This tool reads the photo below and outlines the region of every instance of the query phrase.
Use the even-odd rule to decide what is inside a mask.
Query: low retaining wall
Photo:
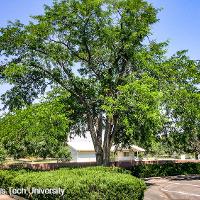
[[[18,169],[20,168],[24,169],[43,170],[52,170],[65,167],[82,167],[97,166],[96,162],[67,162],[65,163],[37,163],[39,164],[23,163],[18,164],[2,165],[1,164],[0,169]],[[136,165],[149,164],[156,164],[175,163],[189,163],[187,162],[196,163],[200,163],[200,160],[193,160],[189,159],[191,160],[154,160],[136,161],[124,161],[110,162],[110,165],[124,168],[129,168]]]
[[[80,163],[76,162],[67,162],[65,163],[37,163],[39,164],[25,163],[16,164],[2,165],[1,164],[0,169],[17,169],[21,168],[25,169],[42,170],[52,170],[65,167],[82,167],[93,166],[97,166],[96,162],[84,162]]]

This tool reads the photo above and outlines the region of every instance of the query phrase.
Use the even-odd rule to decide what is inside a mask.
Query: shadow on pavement
[[[200,180],[200,175],[177,175],[179,176],[171,177],[167,178],[167,179],[175,181],[182,181],[180,180],[187,181],[196,180]]]

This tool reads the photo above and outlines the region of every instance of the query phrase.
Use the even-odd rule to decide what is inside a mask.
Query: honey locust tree
[[[115,143],[128,144],[134,142],[147,145],[151,143],[157,133],[161,130],[164,119],[161,112],[166,102],[165,98],[170,96],[170,91],[177,89],[182,80],[186,80],[189,75],[188,71],[192,65],[195,73],[196,63],[185,57],[185,52],[180,52],[168,60],[165,56],[167,43],[157,43],[149,40],[152,25],[158,21],[157,16],[158,10],[144,0],[121,0],[117,1],[101,0],[73,0],[69,1],[54,1],[53,7],[45,6],[44,15],[32,16],[32,20],[26,26],[19,21],[11,22],[4,28],[0,29],[0,52],[4,59],[1,65],[1,78],[14,86],[1,97],[5,105],[11,109],[29,104],[40,94],[44,92],[47,85],[53,85],[65,92],[70,92],[70,97],[66,102],[71,104],[76,108],[74,115],[78,118],[77,123],[70,130],[83,127],[87,128],[90,132],[96,154],[96,160],[99,165],[109,163],[111,146]],[[180,72],[188,75],[179,77]],[[179,61],[184,57],[184,63]]]

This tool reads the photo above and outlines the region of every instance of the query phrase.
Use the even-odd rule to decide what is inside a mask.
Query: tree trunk
[[[112,119],[110,119],[107,115],[106,119],[106,123],[105,130],[104,138],[103,151],[103,162],[104,166],[109,166],[110,164],[110,155],[111,143],[112,127]]]
[[[102,140],[101,136],[102,134],[102,130],[99,130],[99,128],[93,128],[95,127],[94,118],[90,115],[88,115],[88,128],[90,132],[91,137],[93,142],[94,148],[96,155],[96,161],[97,165],[103,165],[103,157]]]
[[[96,148],[95,152],[96,150],[96,161],[97,165],[101,166],[102,164],[103,166],[103,152],[101,146],[100,148]]]
[[[103,165],[105,166],[109,166],[110,164],[110,151],[109,147],[105,147],[107,148],[103,149]]]
[[[115,118],[111,119],[110,120],[107,116],[106,120],[104,138],[103,145],[102,142],[102,135],[103,130],[102,125],[103,125],[102,118],[102,114],[100,114],[96,120],[90,115],[88,115],[88,128],[90,132],[94,147],[96,154],[96,161],[97,165],[101,165],[108,166],[110,165],[110,152],[113,140],[116,130],[116,125],[117,121]]]
[[[109,166],[110,164],[110,157],[111,149],[116,132],[117,128],[118,117],[119,116],[115,115],[111,118],[107,116],[106,121],[105,133],[104,138],[103,153],[104,151],[104,162],[103,162],[105,166]]]

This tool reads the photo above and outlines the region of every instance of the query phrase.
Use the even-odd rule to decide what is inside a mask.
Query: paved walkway
[[[16,196],[15,196],[12,198],[11,196],[7,195],[0,195],[0,200],[27,200],[22,197]],[[15,198],[14,199],[14,197],[15,197]]]
[[[12,198],[8,195],[0,195],[0,200],[15,200]]]
[[[145,195],[144,200],[200,200],[200,175],[196,176],[179,176],[160,178],[153,178],[145,179],[146,182],[149,188],[145,191]]]

